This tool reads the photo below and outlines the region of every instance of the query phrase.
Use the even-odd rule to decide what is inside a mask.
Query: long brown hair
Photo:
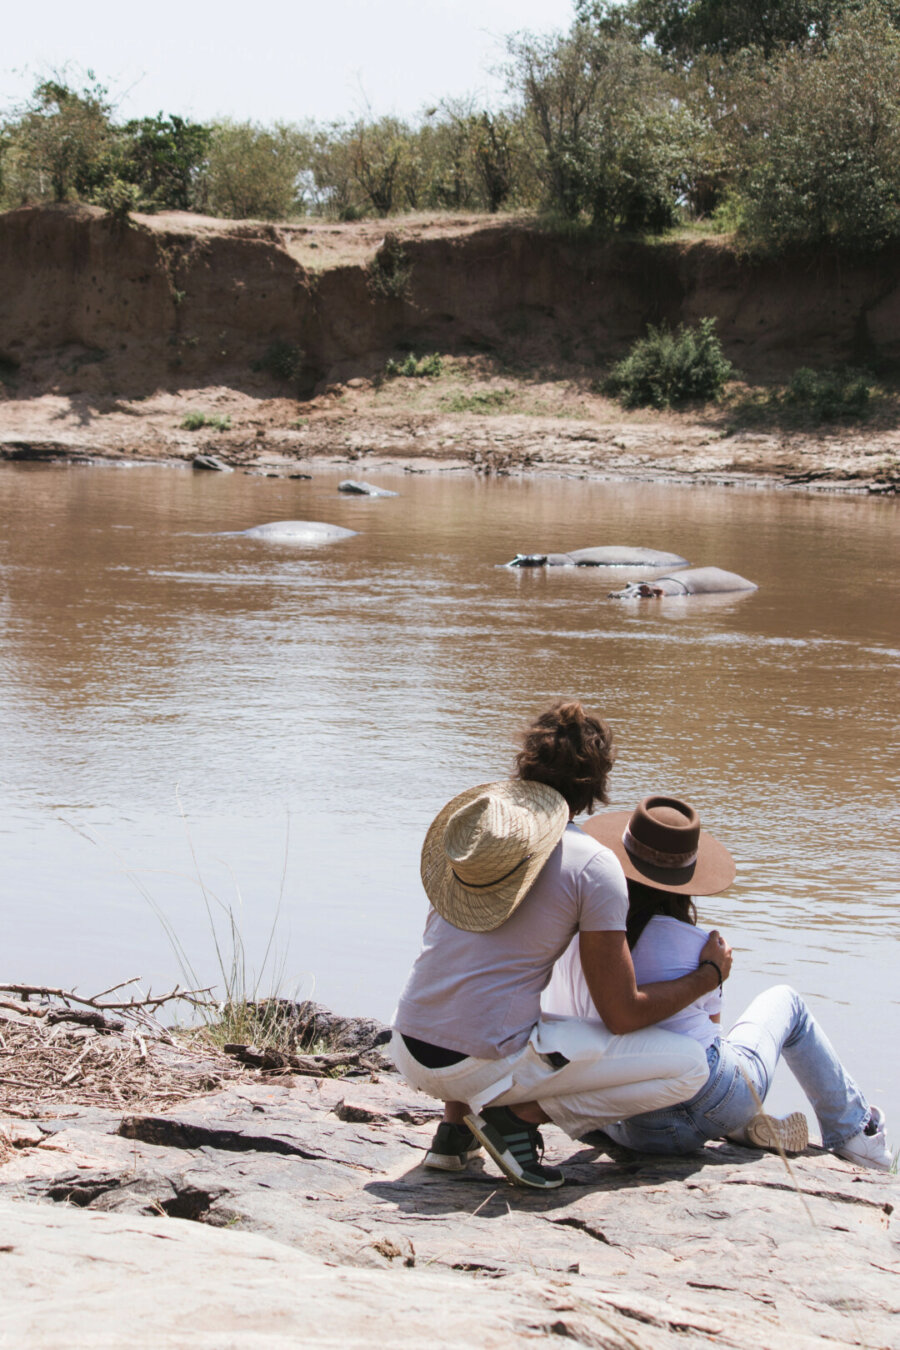
[[[628,878],[627,882],[629,901],[628,915],[626,921],[626,932],[629,949],[633,950],[650,919],[656,915],[663,915],[696,926],[697,914],[693,899],[689,896],[665,891]]]
[[[573,815],[592,809],[596,803],[607,804],[606,781],[615,758],[612,729],[600,718],[587,712],[579,701],[559,701],[537,717],[522,733],[522,748],[516,759],[516,772],[519,779],[544,783],[556,789],[566,800]]]

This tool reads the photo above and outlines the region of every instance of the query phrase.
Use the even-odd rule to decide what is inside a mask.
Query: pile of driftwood
[[[66,990],[38,986],[0,985],[0,1114],[29,1116],[43,1107],[57,1107],[64,1104],[131,1107],[165,1106],[220,1087],[225,1081],[240,1076],[240,1070],[229,1057],[206,1050],[200,1055],[196,1046],[173,1035],[157,1018],[161,1007],[180,999],[194,1000],[206,991],[174,990],[162,996],[136,994],[115,1000],[109,996],[137,982],[131,980],[89,998]]]
[[[134,1108],[165,1107],[220,1088],[227,1082],[246,1076],[329,1075],[356,1071],[370,1073],[389,1065],[379,1050],[390,1034],[376,1022],[338,1018],[317,1004],[273,1000],[259,1008],[258,1023],[270,1026],[273,1016],[280,1029],[279,1044],[226,1043],[221,1049],[203,1028],[177,1032],[160,1022],[160,1009],[176,1002],[186,1003],[212,1020],[219,1008],[210,989],[192,990],[177,988],[163,995],[120,994],[138,982],[132,979],[90,997],[62,989],[0,983],[0,1115],[31,1116],[37,1111],[68,1105]]]

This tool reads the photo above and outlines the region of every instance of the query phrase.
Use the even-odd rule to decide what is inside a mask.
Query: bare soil
[[[748,391],[736,385],[723,403],[680,412],[626,411],[593,390],[583,374],[544,376],[495,371],[483,358],[450,358],[438,379],[400,378],[382,381],[353,378],[305,401],[219,385],[161,391],[141,399],[74,393],[17,391],[0,400],[0,454],[10,458],[59,460],[122,459],[170,462],[190,460],[199,453],[213,454],[234,467],[282,475],[312,463],[343,465],[363,460],[368,467],[392,467],[420,471],[467,470],[484,474],[543,473],[644,480],[762,485],[887,494],[900,488],[900,434],[894,408],[889,405],[858,426],[821,429],[778,425],[775,419],[742,426]],[[181,424],[189,412],[230,418],[229,430],[185,430]]]

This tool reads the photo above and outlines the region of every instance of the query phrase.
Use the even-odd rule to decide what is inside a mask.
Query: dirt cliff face
[[[400,236],[400,255],[381,247],[385,224],[282,226],[215,221],[191,216],[143,217],[120,223],[95,207],[27,207],[0,215],[0,358],[20,367],[22,377],[44,388],[137,392],[214,381],[242,386],[253,381],[252,368],[276,341],[296,349],[300,383],[309,392],[322,381],[374,374],[397,347],[485,352],[551,367],[558,362],[602,363],[617,354],[651,322],[691,322],[712,314],[729,357],[749,376],[784,375],[801,364],[900,358],[900,252],[866,263],[821,256],[751,263],[716,241],[647,245],[556,236],[520,222],[438,221],[427,227],[391,224]],[[328,254],[336,235],[344,252]]]

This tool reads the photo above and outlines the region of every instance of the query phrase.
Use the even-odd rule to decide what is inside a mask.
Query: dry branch
[[[178,985],[172,990],[162,995],[143,994],[121,1002],[112,1001],[102,1002],[106,994],[139,982],[140,977],[134,977],[117,984],[97,995],[86,997],[69,990],[45,986],[0,983],[0,992],[16,995],[25,1000],[35,996],[45,1000],[58,999],[66,1005],[73,1003],[102,1012],[118,1012],[126,1015],[138,1011],[151,1012],[170,1002],[184,1001],[196,1005],[204,1005],[211,1001],[212,987],[197,989],[183,989]],[[46,1013],[29,1008],[27,1003],[16,1006],[16,1010],[32,1016],[42,1016]]]

